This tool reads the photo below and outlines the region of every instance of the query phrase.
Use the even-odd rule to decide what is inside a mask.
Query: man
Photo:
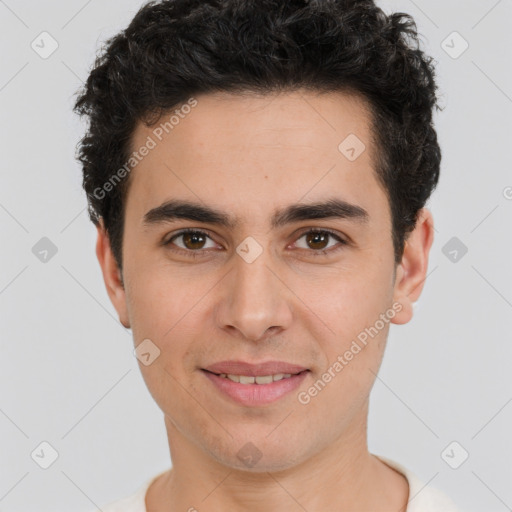
[[[455,506],[443,493],[422,484],[413,473],[396,462],[369,453],[366,440],[369,396],[383,357],[390,324],[407,324],[425,281],[434,222],[425,205],[439,178],[440,152],[431,118],[436,102],[434,68],[418,46],[414,22],[405,14],[386,15],[370,1],[177,0],[150,3],[140,9],[127,29],[109,40],[90,75],[74,110],[90,119],[89,131],[79,145],[90,216],[98,230],[97,253],[108,293],[123,325],[131,329],[143,378],[164,416],[173,468],[148,480],[135,494],[102,509],[106,511],[319,511],[412,512],[455,511]]]

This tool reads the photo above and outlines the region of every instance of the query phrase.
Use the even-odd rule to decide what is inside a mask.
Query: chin
[[[247,440],[247,436],[243,441],[236,441],[231,444],[232,451],[228,453],[214,453],[210,452],[215,459],[220,463],[232,469],[252,473],[275,472],[287,470],[299,464],[307,458],[307,454],[302,452],[298,453],[297,446],[292,444],[284,445],[283,440],[276,437],[273,442],[268,439],[268,432],[261,435],[259,441],[255,436],[251,437],[254,441]],[[297,445],[303,448],[302,442]]]

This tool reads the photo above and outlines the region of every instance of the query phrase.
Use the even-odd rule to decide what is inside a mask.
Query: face
[[[369,113],[363,100],[343,93],[315,94],[305,91],[264,97],[221,94],[196,96],[197,104],[167,132],[140,124],[134,133],[132,148],[141,148],[151,138],[156,144],[132,171],[127,199],[123,245],[123,288],[116,276],[115,264],[104,232],[100,228],[97,250],[109,293],[124,325],[132,329],[136,347],[144,340],[160,353],[149,365],[138,363],[149,390],[164,413],[167,425],[213,460],[229,467],[258,471],[285,469],[364,437],[369,394],[382,359],[390,323],[406,323],[411,317],[411,304],[420,293],[432,237],[430,213],[425,212],[406,247],[403,263],[394,265],[390,211],[386,192],[376,180]],[[281,365],[268,369],[265,374],[289,373],[293,376],[267,384],[242,384],[204,370],[226,360],[256,364],[270,361],[298,365],[293,372],[282,371]],[[252,376],[251,370],[229,365],[214,372]],[[259,459],[256,465],[248,466],[243,454]]]

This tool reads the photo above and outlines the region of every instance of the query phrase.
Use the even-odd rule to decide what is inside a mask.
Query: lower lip
[[[247,406],[258,406],[268,404],[276,401],[299,387],[309,372],[307,370],[287,378],[267,384],[243,384],[235,382],[227,378],[219,376],[203,369],[202,371],[208,379],[222,392],[230,397],[238,403]]]

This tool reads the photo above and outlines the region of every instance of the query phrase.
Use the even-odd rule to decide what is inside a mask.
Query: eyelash
[[[315,233],[327,234],[338,241],[341,244],[337,247],[329,249],[315,250],[312,249],[307,252],[312,252],[314,256],[323,256],[335,253],[344,248],[344,246],[348,245],[348,242],[332,231],[328,229],[312,228],[311,229],[300,234],[300,236],[296,239],[298,240],[308,234]],[[197,229],[185,229],[175,234],[168,240],[162,243],[165,246],[170,246],[175,239],[186,234],[199,234],[211,239],[211,238],[207,232]],[[174,249],[170,249],[172,252],[180,254],[185,254],[194,258],[203,257],[205,250],[201,249],[195,250],[186,250],[179,248],[179,250]]]

